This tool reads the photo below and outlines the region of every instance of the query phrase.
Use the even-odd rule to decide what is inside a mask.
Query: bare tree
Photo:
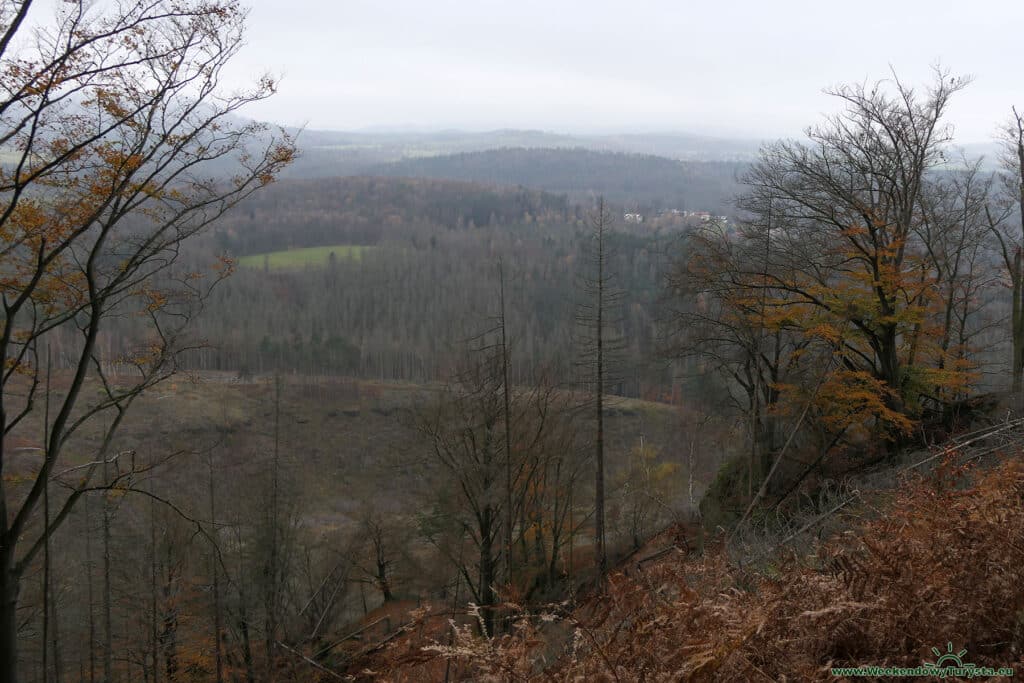
[[[61,3],[51,26],[34,21],[34,0],[0,0],[0,146],[14,153],[0,171],[0,252],[2,256],[0,347],[5,363],[0,380],[0,426],[5,437],[34,412],[41,367],[35,352],[47,339],[74,335],[78,341],[64,344],[72,365],[55,402],[43,461],[28,487],[0,484],[0,679],[17,683],[17,614],[20,583],[28,567],[89,488],[92,477],[106,465],[120,472],[118,486],[131,480],[109,448],[135,397],[173,373],[179,352],[189,345],[186,327],[211,282],[176,265],[182,243],[267,182],[294,156],[291,142],[270,136],[260,124],[239,125],[234,115],[243,106],[273,94],[275,83],[266,77],[248,91],[225,93],[219,84],[225,67],[240,48],[245,12],[232,0],[141,1],[114,4]],[[51,523],[35,532],[30,522],[73,434],[98,420],[106,426],[92,464],[61,481],[67,494],[55,503]],[[147,325],[142,344],[120,350],[120,358],[102,358],[98,341],[110,317],[133,313]],[[0,469],[8,464],[11,456],[0,444]],[[99,398],[83,389],[93,382],[100,390]],[[111,370],[132,374],[112,381]]]
[[[1011,337],[1012,341],[1011,384],[1012,390],[1016,393],[1021,392],[1024,375],[1024,257],[1021,252],[1024,247],[1024,115],[1014,108],[1002,136],[1003,152],[999,177],[1000,185],[998,193],[985,211],[989,227],[998,244],[1000,255],[1009,276],[1012,294],[1011,309]]]
[[[986,299],[985,294],[996,281],[983,266],[987,230],[985,210],[993,193],[993,177],[982,169],[982,160],[962,159],[960,169],[949,170],[928,180],[922,193],[919,219],[914,228],[915,235],[928,264],[936,314],[933,321],[937,329],[930,344],[921,344],[928,336],[921,333],[926,321],[919,321],[912,337],[916,345],[908,349],[907,362],[911,366],[922,362],[932,364],[939,370],[964,370],[976,368],[971,341],[986,328],[986,321],[980,319]],[[956,402],[966,397],[967,385],[936,386],[936,397],[949,402]]]
[[[213,604],[215,661],[216,683],[223,683],[224,679],[223,634],[223,609],[221,595],[220,572],[220,555],[219,548],[215,546],[210,551],[209,565],[210,569]],[[217,512],[216,505],[217,499],[214,475],[213,456],[213,448],[206,454],[207,465],[209,508],[209,523],[213,532],[212,538],[217,539]]]
[[[587,270],[582,279],[582,293],[576,319],[580,330],[580,362],[583,373],[582,382],[589,390],[595,422],[594,445],[595,491],[594,540],[595,564],[601,577],[606,572],[607,564],[605,517],[605,444],[604,423],[605,397],[615,377],[611,369],[615,364],[614,360],[622,345],[618,332],[620,318],[615,308],[621,301],[621,292],[616,289],[610,255],[609,236],[614,224],[614,217],[601,196],[589,218],[590,229],[589,258]]]
[[[509,391],[509,404],[504,401],[500,347],[488,346],[471,352],[464,369],[433,404],[421,411],[415,423],[446,483],[440,496],[432,502],[432,512],[421,518],[420,532],[455,566],[477,603],[483,610],[485,631],[492,636],[497,598],[496,588],[503,552],[504,507],[511,497],[514,518],[536,521],[538,492],[544,487],[543,477],[553,459],[547,456],[553,439],[560,438],[554,389],[548,384]],[[508,497],[504,485],[508,472],[504,456],[506,438],[515,456],[511,469],[512,495]],[[526,523],[519,524],[519,541],[525,544]],[[538,534],[551,521],[551,517],[536,525]],[[557,475],[551,473],[551,485]],[[565,507],[558,511],[564,517]],[[557,476],[565,479],[565,471]]]
[[[782,326],[766,324],[769,303],[779,306],[790,299],[774,292],[770,303],[767,297],[768,261],[771,257],[771,237],[770,216],[752,218],[737,236],[730,236],[728,225],[712,222],[688,235],[681,247],[681,256],[668,274],[664,308],[668,336],[664,352],[671,357],[692,361],[700,374],[719,374],[724,389],[726,408],[737,409],[749,417],[750,450],[747,466],[747,497],[751,496],[756,481],[769,469],[771,457],[775,450],[779,425],[776,415],[781,396],[779,387],[795,380],[813,357],[809,354],[810,340]],[[777,237],[781,243],[775,248],[785,248],[785,241]],[[709,391],[706,400],[716,400]]]
[[[469,587],[477,604],[483,609],[485,636],[493,636],[494,608],[497,603],[495,589],[501,552],[500,534],[502,527],[501,453],[502,399],[499,358],[489,355],[483,362],[470,364],[458,381],[433,408],[419,417],[417,428],[426,439],[434,457],[454,483],[460,495],[448,501],[446,514],[438,514],[422,526],[425,536],[439,548],[447,548],[445,534],[451,523],[460,551],[445,553],[454,563]],[[462,562],[462,535],[467,535],[475,550],[468,562]]]
[[[499,301],[500,309],[499,316],[501,365],[503,394],[505,481],[505,528],[506,582],[511,583],[514,575],[513,552],[513,506],[512,501],[513,479],[513,454],[511,437],[509,369],[509,345],[507,333],[507,326],[504,267],[500,259],[498,264],[499,276]]]
[[[394,598],[390,573],[393,562],[390,557],[390,552],[388,534],[385,524],[379,515],[368,514],[364,517],[363,525],[371,546],[373,570],[371,574],[384,602],[391,602]]]

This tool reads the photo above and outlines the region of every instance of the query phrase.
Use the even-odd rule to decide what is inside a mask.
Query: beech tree
[[[679,356],[693,356],[724,375],[727,389],[751,418],[751,452],[746,478],[737,477],[731,495],[737,499],[742,478],[751,507],[774,487],[787,491],[818,464],[837,446],[858,442],[869,459],[879,443],[890,452],[911,436],[921,420],[955,414],[955,406],[970,390],[977,373],[971,351],[972,339],[985,328],[980,312],[992,279],[982,275],[986,206],[993,181],[973,162],[951,170],[948,145],[953,131],[943,120],[950,100],[967,82],[939,70],[927,88],[916,89],[893,78],[875,83],[841,86],[832,92],[844,105],[842,112],[807,130],[807,139],[768,144],[745,178],[749,190],[738,201],[745,214],[738,227],[712,224],[688,236],[686,252],[669,279],[674,335],[670,350]],[[800,442],[819,453],[797,471],[779,465],[801,430]]]
[[[998,175],[999,187],[986,211],[988,225],[997,242],[999,254],[1009,276],[1012,295],[1011,308],[1011,387],[1014,392],[1020,393],[1024,376],[1024,262],[1021,257],[1024,246],[1024,115],[1013,107],[1011,118],[1003,130],[1001,168]]]
[[[753,220],[740,234],[730,236],[728,226],[712,222],[687,236],[683,252],[666,279],[667,292],[665,307],[670,333],[666,351],[672,357],[695,361],[700,371],[719,373],[724,380],[728,403],[749,416],[750,448],[747,469],[747,487],[752,491],[755,481],[768,470],[778,438],[778,420],[771,419],[778,414],[782,397],[779,387],[798,383],[809,365],[817,365],[810,339],[776,323],[777,317],[768,315],[767,260],[771,252],[771,230],[767,222],[762,225]],[[782,303],[777,292],[773,303]],[[750,274],[742,278],[736,276],[740,272]]]
[[[186,272],[177,262],[180,246],[242,199],[269,183],[295,154],[290,139],[256,123],[239,124],[238,109],[272,95],[276,83],[267,76],[249,89],[229,92],[222,85],[222,72],[241,46],[245,12],[234,0],[143,0],[110,4],[60,3],[55,10],[29,0],[0,0],[0,231],[0,350],[5,361],[0,379],[0,421],[5,439],[0,447],[0,472],[5,474],[13,459],[6,439],[21,424],[38,419],[37,394],[42,371],[38,353],[50,339],[64,338],[63,352],[72,369],[56,378],[43,456],[29,466],[28,483],[3,478],[0,488],[0,679],[17,683],[19,587],[29,566],[84,494],[100,488],[133,489],[132,452],[115,453],[115,436],[136,396],[174,373],[178,355],[191,345],[187,328],[209,288],[231,269],[228,263],[217,264],[211,273]],[[136,318],[147,330],[135,347],[117,358],[103,357],[98,343],[108,322],[117,316]],[[57,470],[69,443],[87,424],[102,427],[98,446],[87,462],[63,473]],[[52,479],[64,493],[51,496],[48,524],[35,524],[43,494]],[[98,483],[92,478],[107,469],[111,477]]]
[[[942,120],[951,97],[967,83],[938,70],[932,84],[922,93],[894,79],[873,84],[840,87],[833,93],[846,104],[843,112],[808,130],[809,142],[781,142],[768,146],[745,179],[750,188],[740,203],[754,218],[748,223],[755,235],[771,228],[772,246],[756,269],[736,267],[731,278],[754,299],[764,298],[766,326],[798,331],[802,337],[818,339],[832,347],[838,366],[818,394],[839,425],[849,414],[872,415],[890,438],[910,427],[907,418],[919,413],[922,400],[942,400],[940,388],[964,384],[966,377],[939,359],[942,335],[933,325],[936,311],[942,309],[944,292],[943,282],[962,275],[937,271],[938,259],[919,235],[933,202],[925,203],[929,175],[945,161],[952,130]]]

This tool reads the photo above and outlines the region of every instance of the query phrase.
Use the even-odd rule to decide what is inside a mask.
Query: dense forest
[[[225,248],[248,263],[214,291],[196,331],[216,342],[191,362],[194,369],[263,374],[279,370],[350,375],[374,380],[444,381],[464,341],[490,326],[497,309],[499,262],[507,275],[509,340],[520,360],[514,367],[517,380],[535,379],[543,372],[555,372],[563,383],[571,380],[576,303],[583,237],[587,231],[585,207],[544,193],[425,179],[345,178],[331,181],[281,182],[247,203],[214,231],[215,248]],[[608,246],[623,294],[619,309],[630,345],[618,392],[632,397],[661,395],[671,384],[665,361],[656,358],[658,301],[670,247],[680,239],[681,227],[653,228],[654,220],[642,230],[616,233]],[[349,244],[371,246],[355,255],[338,247],[318,264],[280,269],[243,255],[308,246]]]
[[[373,245],[389,241],[417,239],[423,243],[439,231],[533,222],[554,223],[564,225],[582,219],[582,210],[562,196],[526,189],[432,179],[397,179],[358,176],[318,180],[284,181],[275,184],[249,200],[235,212],[221,220],[214,230],[215,244],[206,248],[235,256],[302,247],[339,244]]]
[[[420,157],[381,166],[373,170],[380,175],[445,178],[506,185],[533,187],[581,199],[605,196],[609,201],[634,207],[707,211],[717,214],[726,212],[738,187],[737,178],[744,165],[738,162],[680,162],[660,156],[595,151],[583,149],[510,149],[506,148],[453,155]]]
[[[947,111],[971,82],[940,68],[916,89],[896,79],[833,88],[840,111],[748,158],[748,143],[653,135],[562,136],[525,131],[389,135],[291,131],[243,118],[246,111],[278,93],[273,78],[233,91],[221,80],[243,44],[246,10],[230,0],[61,5],[55,25],[31,23],[28,0],[0,0],[0,345],[5,356],[0,388],[0,682],[258,683],[343,680],[829,680],[871,663],[913,668],[932,657],[1004,675],[1022,660],[1024,439],[1024,116],[1015,108],[1000,123],[999,158],[982,159],[957,148]]]

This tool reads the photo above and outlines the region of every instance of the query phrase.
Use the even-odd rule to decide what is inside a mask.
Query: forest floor
[[[414,427],[416,411],[439,394],[440,386],[370,381],[338,376],[282,375],[279,405],[276,409],[273,376],[240,379],[235,373],[208,372],[200,374],[182,373],[139,397],[128,413],[112,449],[131,453],[140,462],[163,460],[182,463],[211,455],[216,468],[230,481],[254,481],[273,455],[276,425],[285,486],[302,494],[304,511],[328,524],[328,517],[342,515],[363,497],[390,499],[413,492],[428,454]],[[664,457],[672,457],[679,409],[666,404],[615,398],[605,412],[610,469],[615,470],[642,436]],[[7,439],[13,457],[4,476],[13,477],[33,471],[38,465],[42,442],[41,410],[33,412]],[[68,467],[92,460],[102,431],[113,417],[100,417],[87,422],[71,440],[62,461]],[[70,377],[69,371],[53,372],[52,390],[54,406],[61,397]],[[100,385],[86,384],[81,403],[103,400]],[[181,466],[172,468],[190,477],[195,473]],[[703,471],[713,471],[714,463],[704,463]],[[706,484],[707,476],[700,476],[699,485]],[[231,472],[251,474],[247,479]]]

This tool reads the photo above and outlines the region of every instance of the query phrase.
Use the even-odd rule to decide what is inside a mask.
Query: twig
[[[341,644],[351,639],[386,619],[386,616],[382,616],[377,619],[361,627],[340,639],[328,645],[317,652],[315,656],[319,657]]]
[[[959,441],[955,440],[934,454],[916,463],[906,467],[900,472],[906,472],[917,468],[940,457],[947,455],[958,449],[963,448],[977,442],[1016,428],[1024,427],[1024,418],[1020,418],[995,427],[983,429],[972,433],[973,437],[965,441]]]
[[[355,660],[378,650],[392,640],[405,632],[406,625],[397,629],[380,641],[366,648],[358,653],[352,658]]]
[[[322,665],[298,651],[290,647],[279,641],[275,641],[277,645],[299,657],[318,670],[328,674],[338,680],[347,681],[352,680]]]
[[[637,561],[635,566],[639,567],[644,564],[664,556],[673,550],[679,548],[675,545],[670,545],[655,552]]]
[[[784,545],[834,514],[854,500],[860,498],[860,491],[854,490],[850,496],[829,510],[816,517],[806,524],[779,542],[758,554],[745,564],[750,564],[766,556],[772,552],[777,548]]]
[[[812,403],[816,398],[828,374],[829,365],[820,377],[811,397],[806,403],[798,419],[790,433],[787,440],[780,451],[756,494],[750,502],[739,522],[733,528],[733,535],[747,519],[759,501],[764,497],[771,479],[782,461],[783,457],[799,431]]]

